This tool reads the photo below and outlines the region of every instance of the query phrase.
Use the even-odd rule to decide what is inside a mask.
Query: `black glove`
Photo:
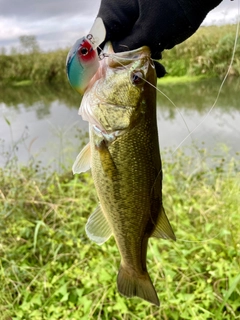
[[[107,33],[106,37],[106,41],[111,40],[115,52],[119,52],[123,51],[136,49],[144,45],[149,46],[151,50],[153,59],[157,59],[161,58],[161,52],[165,49],[169,49],[177,44],[182,42],[192,35],[198,28],[209,11],[219,4],[223,0],[102,0],[98,16],[102,18],[106,28]]]

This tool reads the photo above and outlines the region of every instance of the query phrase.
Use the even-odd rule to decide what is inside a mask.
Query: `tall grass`
[[[173,49],[164,51],[162,61],[168,73],[173,76],[194,75],[205,75],[209,77],[223,77],[229,65],[234,45],[236,29],[235,25],[227,25],[219,27],[214,26],[208,27],[202,27],[189,39],[182,44],[178,45]],[[68,50],[58,50],[54,52],[37,52],[28,54],[0,55],[0,66],[1,70],[0,77],[0,84],[13,84],[18,82],[37,83],[59,82],[66,86],[67,80],[65,70],[65,63]],[[230,72],[231,76],[236,76],[240,75],[240,37],[238,37],[235,59]]]
[[[221,26],[201,27],[194,35],[183,43],[173,48],[173,49],[164,51],[162,62],[171,76],[198,75],[202,75],[219,77],[223,77],[228,69],[231,59],[233,53],[236,36],[237,26],[235,25],[225,25]],[[237,43],[234,62],[230,70],[230,75],[235,76],[240,76],[240,34],[237,37]]]
[[[18,82],[25,81],[37,83],[42,83],[63,82],[63,85],[67,83],[65,68],[65,63],[68,50],[60,50],[50,52],[39,52],[24,54],[17,53],[13,55],[0,55],[0,66],[1,70],[0,77],[0,84],[14,84]]]
[[[92,180],[89,174],[74,176],[69,172],[63,175],[51,174],[34,166],[18,168],[12,164],[0,170],[0,309],[1,319],[23,320],[62,319],[66,320],[83,319],[130,319],[166,319],[170,320],[185,319],[207,320],[240,319],[240,206],[239,189],[240,185],[239,164],[239,155],[230,160],[224,152],[214,159],[209,170],[205,150],[200,150],[202,159],[201,166],[197,168],[195,157],[187,156],[180,152],[173,158],[163,155],[164,181],[164,205],[172,224],[178,239],[176,243],[164,240],[151,239],[148,251],[148,267],[161,301],[161,307],[157,308],[137,298],[129,299],[123,297],[117,292],[116,279],[120,260],[116,245],[112,238],[105,244],[99,247],[87,238],[84,229],[87,218],[97,204],[97,200]]]

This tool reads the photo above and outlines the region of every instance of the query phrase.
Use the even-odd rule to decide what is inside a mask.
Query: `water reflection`
[[[34,109],[38,118],[41,119],[50,113],[50,107],[51,103],[55,102],[56,100],[65,105],[69,108],[76,108],[79,104],[80,99],[80,95],[70,88],[70,86],[65,84],[63,88],[59,85],[51,86],[39,86],[13,87],[0,87],[0,102],[4,103],[8,107],[10,107],[15,110],[19,111],[20,106],[24,105],[25,110],[26,109],[34,107]]]
[[[23,87],[6,87],[0,89],[0,166],[14,156],[18,157],[19,161],[25,163],[31,158],[39,159],[45,164],[51,164],[58,167],[63,164],[69,166],[79,151],[89,126],[77,115],[80,97],[70,86],[60,86],[42,87],[35,86]],[[240,86],[240,79],[229,79],[224,86],[215,107],[209,116],[205,118],[217,96],[221,82],[217,80],[206,80],[196,83],[192,83],[169,85],[160,85],[159,88],[175,103],[176,107],[171,104],[160,92],[157,97],[158,109],[158,123],[161,148],[172,147],[173,149],[178,147],[191,130],[195,130],[190,137],[185,140],[184,145],[190,145],[194,142],[198,146],[203,144],[210,149],[223,142],[229,146],[233,154],[239,150],[240,96],[239,90]],[[203,122],[196,130],[195,129],[201,122]]]
[[[47,87],[33,87],[29,87],[1,88],[0,93],[0,165],[2,166],[12,158],[17,157],[20,163],[27,163],[30,159],[40,160],[45,165],[50,165],[55,169],[59,169],[62,165],[66,164],[74,158],[76,153],[82,145],[82,141],[87,130],[87,124],[81,120],[77,113],[80,100],[80,96],[68,87],[55,86]]]
[[[179,108],[195,110],[199,113],[207,112],[213,104],[218,94],[222,82],[218,79],[207,79],[199,82],[181,84],[167,85],[160,85],[159,89],[163,91],[177,106]],[[222,88],[218,101],[215,107],[217,109],[221,109],[222,113],[226,113],[240,108],[240,94],[239,90],[240,86],[240,78],[229,78],[225,83]],[[171,117],[175,118],[174,117],[176,113],[176,109],[172,108],[172,104],[164,97],[160,94],[158,94],[157,99],[159,106],[165,106],[162,108],[171,110]]]

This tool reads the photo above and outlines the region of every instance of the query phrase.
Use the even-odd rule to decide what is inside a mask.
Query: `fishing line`
[[[140,76],[139,77],[151,86],[166,98],[167,98],[170,103],[174,106],[180,115],[187,128],[189,133],[190,133],[190,131],[185,120],[180,111],[174,102],[163,92],[155,86],[150,82],[144,78]],[[103,51],[100,47],[99,49],[103,52],[101,54],[100,59],[108,58],[109,57],[114,60],[125,69],[127,70],[127,68],[120,60],[122,59],[118,55],[113,53],[111,54],[104,53]],[[202,240],[193,241],[187,240],[181,240],[179,241],[193,242],[197,242],[210,241],[215,238],[210,238],[212,239]],[[158,173],[160,174],[162,171],[162,170]],[[217,237],[218,235],[214,236]],[[128,59],[131,60],[133,59]],[[154,185],[152,188],[153,189]]]
[[[223,87],[229,75],[235,57],[239,32],[240,24],[240,0],[238,0],[238,7],[237,22],[235,38],[232,56],[231,57],[230,63],[226,73],[220,86],[215,100],[213,104],[208,112],[201,122],[190,132],[178,146],[173,152],[173,154],[175,153],[188,138],[188,137],[200,127],[210,114],[216,105],[217,103]],[[178,241],[192,243],[200,243],[207,242],[211,241],[215,239],[220,235],[221,231],[219,231],[215,236],[205,240],[190,240],[178,239]],[[209,171],[210,173],[210,168]]]
[[[169,101],[174,107],[180,116],[188,132],[188,137],[190,136],[192,143],[195,147],[197,151],[199,160],[202,161],[200,152],[196,147],[193,137],[191,136],[191,132],[187,123],[183,115],[180,110],[176,105],[171,99],[170,97],[169,97],[161,90],[156,86],[155,86],[150,82],[144,78],[140,76],[139,75],[140,78],[151,86]],[[105,53],[103,49],[99,47],[98,48],[101,53],[99,55],[100,60],[104,59],[109,57],[118,62],[123,68],[127,70],[127,67],[123,64],[121,62],[121,57],[117,56],[119,55],[115,53],[108,54],[110,53]],[[122,59],[127,60],[132,60],[132,58],[123,57]],[[170,154],[172,155],[175,153],[173,152]],[[152,58],[151,61],[154,61]]]
[[[239,10],[240,5],[240,1],[238,0],[238,20],[236,30],[236,32],[234,44],[233,51],[229,66],[222,82],[219,88],[217,95],[213,104],[205,116],[199,124],[186,136],[173,152],[173,155],[192,134],[194,132],[204,123],[212,111],[215,107],[218,101],[224,84],[225,84],[226,80],[227,79],[234,61],[237,45],[239,30],[240,21],[239,17],[239,13],[240,9]]]
[[[172,153],[173,156],[176,152],[190,136],[193,140],[192,135],[206,120],[209,116],[212,111],[215,107],[218,101],[224,85],[229,75],[231,68],[233,64],[236,52],[240,25],[239,13],[240,11],[240,0],[238,0],[238,7],[237,24],[234,44],[233,51],[230,62],[229,66],[220,86],[216,97],[213,103],[213,104],[205,116],[195,128],[191,131],[190,130],[182,114],[179,109],[173,101],[162,91],[147,80],[143,78],[140,77],[141,79],[153,87],[172,104],[179,114],[185,125],[187,129],[188,133],[188,134],[175,149]],[[198,243],[209,242],[215,239],[220,235],[221,231],[212,237],[205,240],[193,240],[177,239],[178,241],[192,243]],[[102,49],[98,46],[99,49],[102,53],[102,58],[106,57],[110,57],[116,60],[123,68],[127,69],[125,65],[123,65],[120,61],[120,57],[115,54],[110,54],[104,53]],[[209,171],[210,173],[210,168]]]
[[[191,132],[181,112],[174,102],[162,91],[157,87],[155,86],[150,82],[144,78],[140,76],[138,77],[140,78],[151,86],[153,87],[163,96],[173,105],[179,114],[187,129],[190,135]],[[100,57],[101,59],[105,57],[109,57],[115,59],[123,68],[127,69],[127,67],[123,64],[120,61],[121,57],[117,56],[117,54],[115,53],[110,54],[104,53],[102,49],[99,47],[98,47],[102,52],[102,56]],[[128,59],[124,57],[123,59],[126,60],[128,60]],[[132,60],[132,59],[129,58],[129,60]],[[152,59],[151,59],[152,61],[154,60]]]
[[[181,117],[187,128],[190,135],[190,131],[185,120],[180,111],[174,102],[163,92],[155,86],[150,82],[144,78],[140,76],[139,76],[140,78],[151,86],[161,94],[174,106],[181,116]],[[122,59],[118,55],[113,53],[109,54],[104,52],[103,51],[100,47],[99,49],[101,50],[100,59],[109,58],[114,59],[120,65],[125,69],[127,70],[127,68],[120,60]],[[212,238],[205,240],[198,240],[194,241],[181,239],[177,239],[178,241],[191,242],[200,242],[198,243],[210,241],[215,238],[218,237],[219,233]],[[159,171],[162,172],[162,171],[163,170]],[[128,59],[131,60],[133,59]]]

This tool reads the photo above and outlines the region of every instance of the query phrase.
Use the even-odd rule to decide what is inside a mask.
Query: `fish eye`
[[[132,84],[136,85],[140,85],[143,84],[144,80],[144,77],[142,72],[140,71],[133,71],[132,73],[131,71],[130,79],[132,83]]]

